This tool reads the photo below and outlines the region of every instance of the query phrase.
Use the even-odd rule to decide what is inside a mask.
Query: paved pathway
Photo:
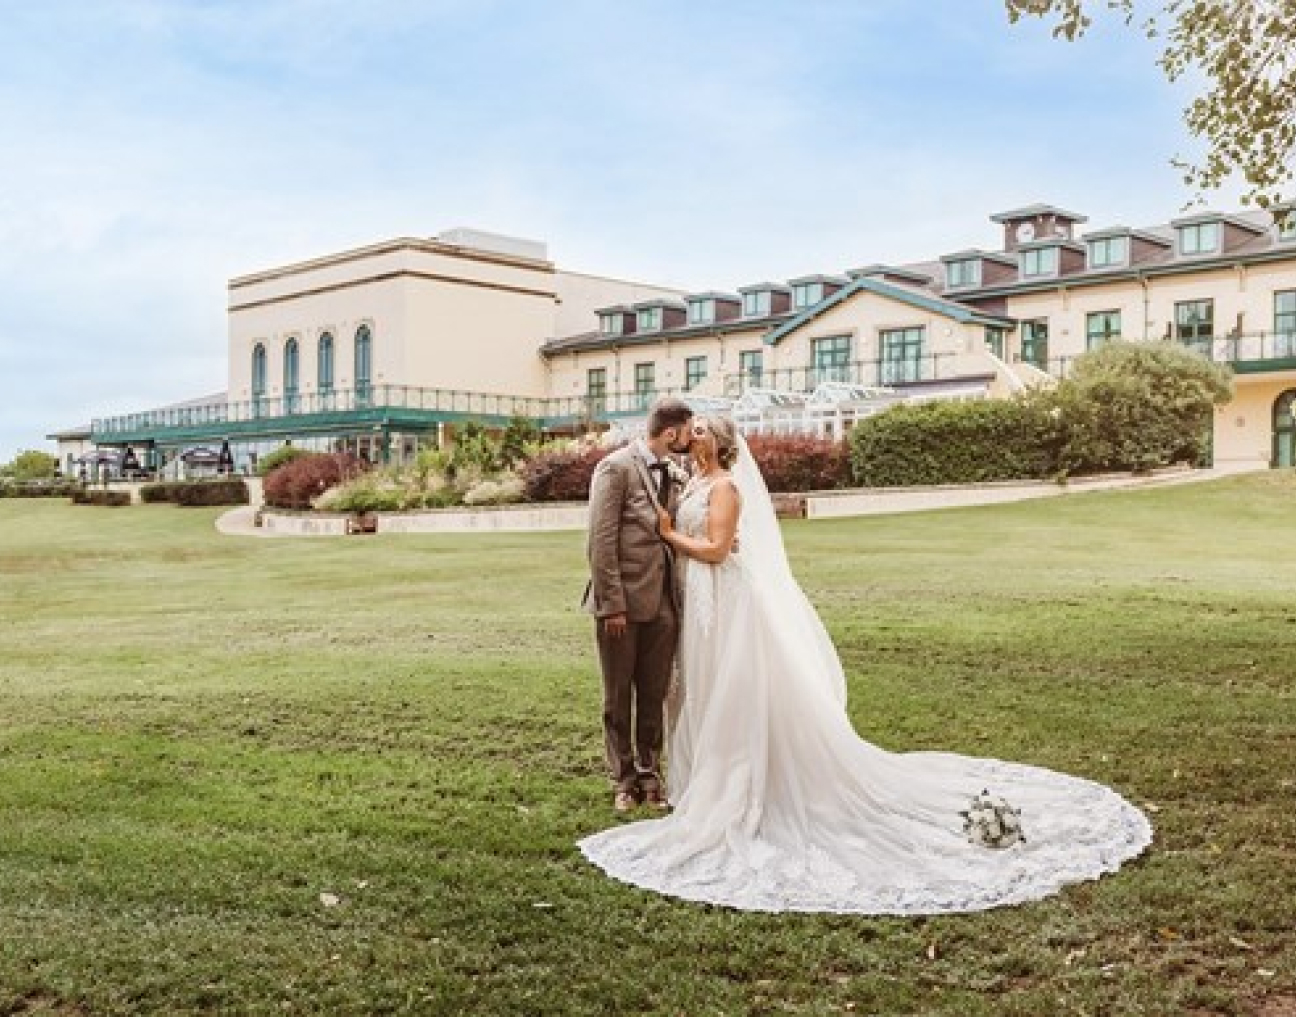
[[[1225,476],[1264,469],[1263,465],[1231,464],[1207,469],[1166,472],[1144,477],[1118,476],[1079,481],[1064,485],[1045,483],[975,485],[889,491],[851,492],[815,498],[810,517],[821,518],[887,514],[1020,501],[1040,498],[1079,494],[1091,491],[1162,486],[1218,479]],[[319,536],[268,532],[254,525],[255,506],[243,506],[231,510],[218,517],[215,526],[220,533],[233,536],[270,537]]]

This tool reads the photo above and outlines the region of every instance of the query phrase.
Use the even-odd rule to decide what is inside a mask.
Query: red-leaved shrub
[[[588,499],[593,472],[598,465],[613,449],[593,447],[585,450],[543,452],[529,460],[521,470],[525,491],[524,499],[530,502],[581,501]]]
[[[267,474],[264,480],[264,496],[266,505],[276,508],[302,510],[311,509],[313,500],[325,491],[366,471],[368,467],[361,459],[349,453],[312,453],[288,460]]]
[[[839,489],[850,485],[850,462],[849,449],[845,441],[807,436],[751,435],[747,440],[753,456],[771,492],[781,493]]]

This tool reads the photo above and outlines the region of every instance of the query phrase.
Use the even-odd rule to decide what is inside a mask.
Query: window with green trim
[[[1207,355],[1211,353],[1212,339],[1214,335],[1213,312],[1213,299],[1179,302],[1175,304],[1175,337],[1186,346]]]
[[[743,293],[743,316],[748,317],[765,317],[771,315],[772,301],[772,293],[768,289]]]
[[[637,312],[637,331],[642,332],[652,332],[661,330],[662,312],[660,307],[643,308]]]
[[[623,331],[624,321],[624,317],[623,313],[608,314],[600,315],[600,333],[606,335],[621,335]]]
[[[986,325],[984,338],[988,351],[998,358],[1003,359],[1005,354],[1007,328]]]
[[[823,284],[819,282],[795,284],[792,288],[792,301],[794,310],[803,310],[820,302],[823,294]]]
[[[1058,271],[1058,247],[1045,247],[1020,251],[1020,269],[1022,277],[1039,277],[1056,275]]]
[[[372,334],[369,326],[363,325],[356,331],[354,353],[355,398],[357,405],[368,405],[372,399]]]
[[[299,367],[300,363],[299,344],[297,338],[290,338],[285,345],[283,357],[283,377],[284,409],[286,413],[295,413],[298,408],[298,399],[300,384],[300,376]]]
[[[981,282],[981,259],[971,258],[953,261],[945,263],[946,284],[949,289],[979,286]]]
[[[1283,241],[1296,240],[1296,210],[1287,210],[1278,214],[1277,220],[1278,240]]]
[[[1088,242],[1088,267],[1092,269],[1125,265],[1128,260],[1128,238],[1123,236],[1115,236],[1095,239]]]
[[[592,412],[602,412],[606,406],[607,383],[607,368],[600,367],[587,369],[586,398],[587,404]]]
[[[691,390],[701,383],[707,377],[707,356],[695,356],[686,358],[684,388],[687,391]]]
[[[254,414],[259,415],[263,413],[265,409],[264,403],[267,381],[267,357],[264,343],[258,343],[253,347],[251,362],[251,392]]]
[[[1024,322],[1022,328],[1021,361],[1032,365],[1041,370],[1047,371],[1049,351],[1049,327],[1046,319]]]
[[[1120,310],[1089,313],[1086,317],[1086,349],[1092,350],[1109,340],[1119,338],[1121,334],[1121,314]]]
[[[715,301],[711,298],[689,300],[688,309],[688,323],[693,324],[707,324],[715,322]]]
[[[878,335],[881,357],[881,380],[883,384],[914,382],[921,380],[921,372],[924,332],[923,327],[881,330]]]
[[[763,365],[763,350],[747,350],[739,352],[739,370],[743,387],[760,387],[762,383]]]
[[[317,353],[317,389],[322,396],[331,393],[334,387],[334,359],[335,343],[332,334],[325,331],[319,338]]]
[[[1206,222],[1177,227],[1180,254],[1187,255],[1214,253],[1219,249],[1220,224],[1215,222]]]
[[[1279,335],[1286,336],[1296,335],[1296,290],[1276,292],[1274,296],[1274,332]]]
[[[641,407],[646,407],[653,397],[655,390],[655,363],[648,362],[634,364],[634,392]]]
[[[816,384],[826,381],[849,381],[852,342],[850,335],[815,339],[812,342],[812,382]]]

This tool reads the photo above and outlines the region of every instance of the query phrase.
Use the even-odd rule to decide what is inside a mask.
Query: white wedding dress
[[[673,813],[663,818],[617,826],[580,841],[579,848],[590,861],[618,880],[667,895],[753,911],[922,915],[975,911],[1042,898],[1071,883],[1095,879],[1141,853],[1151,841],[1151,828],[1143,813],[1105,786],[1037,767],[939,752],[890,753],[858,737],[845,711],[845,679],[835,648],[788,567],[777,523],[763,482],[744,444],[733,473],[740,499],[739,551],[717,566],[686,560],[679,654],[679,687],[671,705],[667,782]],[[974,845],[965,837],[961,812],[984,789],[1019,808],[1026,842],[1002,849]],[[680,502],[677,527],[688,536],[706,537],[710,482],[693,482]]]

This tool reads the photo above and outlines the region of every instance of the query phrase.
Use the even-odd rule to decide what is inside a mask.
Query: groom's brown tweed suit
[[[597,638],[604,690],[603,718],[609,774],[617,791],[660,789],[664,704],[677,644],[679,601],[672,551],[657,533],[657,487],[636,442],[607,456],[596,469],[591,483],[588,552],[591,574],[584,605],[598,619]],[[615,638],[606,634],[602,619],[624,613],[628,622],[625,634]],[[677,493],[671,484],[664,508],[673,512]]]

